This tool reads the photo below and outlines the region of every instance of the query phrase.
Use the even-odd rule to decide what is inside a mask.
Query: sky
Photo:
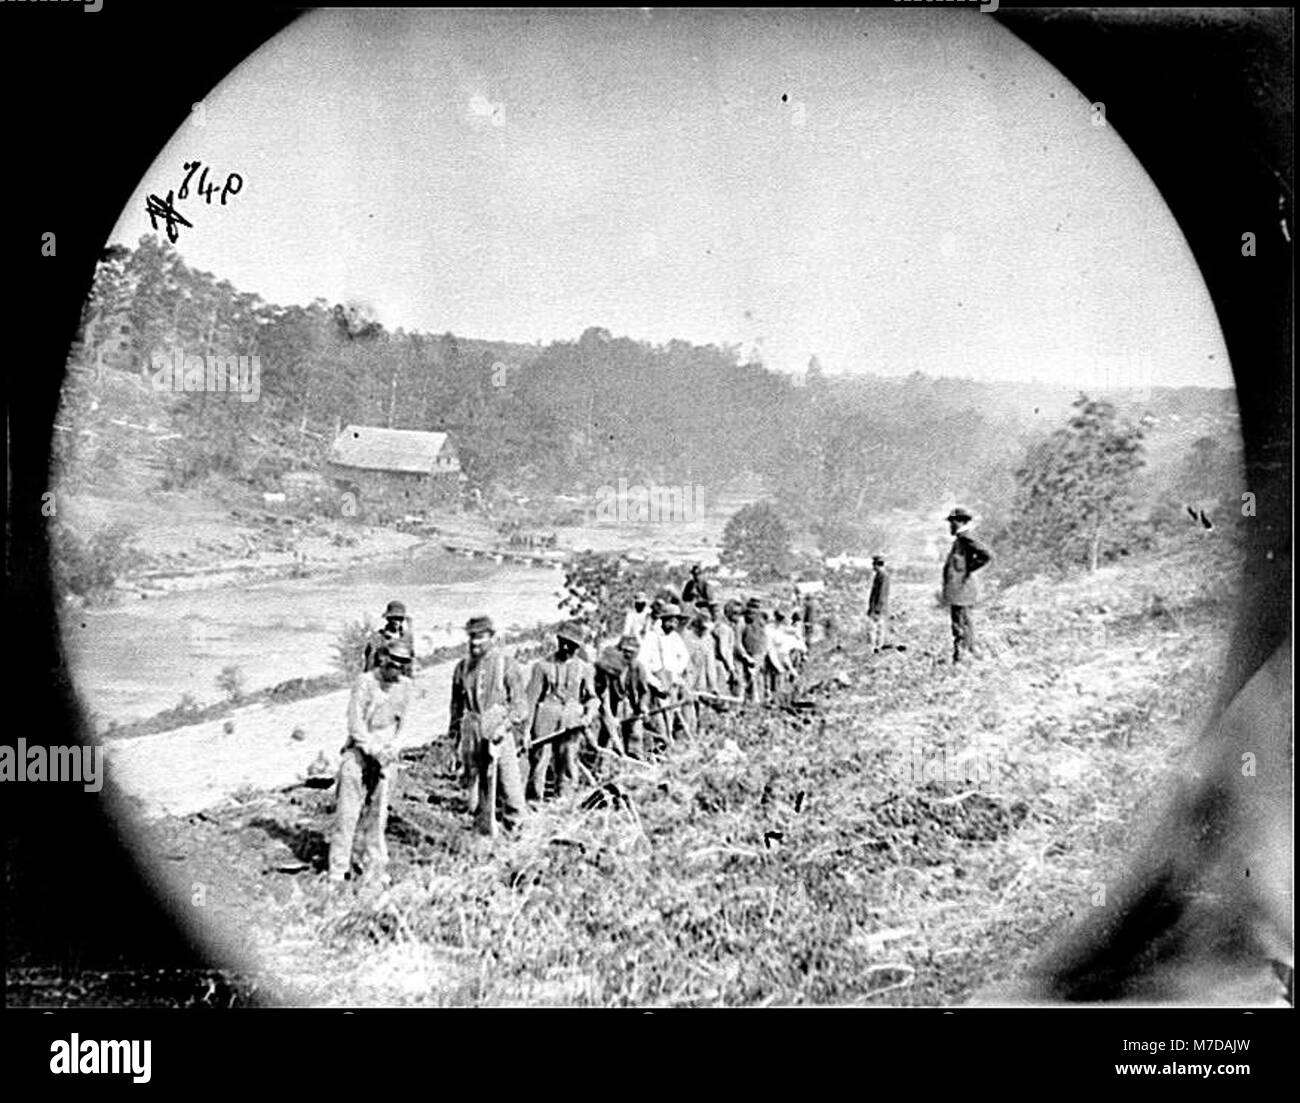
[[[827,372],[1049,382],[1091,387],[1233,386],[1229,361],[1205,285],[1174,219],[1118,132],[1051,65],[979,12],[912,8],[833,12],[324,10],[308,13],[246,60],[206,97],[147,172],[110,238],[132,246],[151,228],[145,196],[179,190],[185,161],[202,160],[219,184],[236,171],[244,186],[222,206],[191,196],[175,206],[191,223],[175,244],[186,262],[276,303],[365,301],[385,327],[523,342],[574,339],[591,325],[640,340],[735,344],[777,371],[801,373],[814,353]]]

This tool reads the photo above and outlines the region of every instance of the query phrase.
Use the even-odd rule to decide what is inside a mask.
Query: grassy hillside
[[[820,707],[810,719],[779,712],[727,715],[693,745],[677,747],[659,763],[615,769],[602,798],[588,785],[573,800],[543,805],[519,839],[486,841],[472,834],[442,746],[407,753],[389,827],[395,884],[390,888],[330,891],[322,874],[333,801],[329,789],[243,794],[244,800],[197,816],[153,824],[145,841],[183,901],[198,883],[208,887],[207,916],[262,962],[261,991],[314,1005],[622,1005],[953,1004],[990,982],[1013,976],[1081,909],[1092,907],[1143,833],[1209,702],[1230,621],[1233,558],[1230,546],[1207,537],[1061,584],[1037,579],[1004,590],[982,615],[991,657],[967,667],[949,667],[947,626],[927,584],[899,584],[897,632],[907,650],[868,656],[852,611],[839,649],[815,654],[804,677]],[[948,759],[947,776],[911,776],[917,754],[925,764]]]

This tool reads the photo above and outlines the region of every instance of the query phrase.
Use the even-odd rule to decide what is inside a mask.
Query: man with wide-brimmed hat
[[[413,625],[403,602],[394,600],[389,602],[383,615],[384,625],[372,633],[365,646],[363,653],[363,672],[375,669],[379,664],[379,655],[383,648],[392,640],[401,639],[410,649],[413,658],[415,653]]]
[[[603,652],[596,665],[595,686],[599,703],[600,728],[598,746],[607,748],[615,753],[637,758],[642,756],[643,728],[641,714],[649,708],[649,691],[644,668],[637,658],[642,641],[633,634],[625,634],[619,641],[618,646]]]
[[[512,657],[494,647],[495,629],[490,617],[479,615],[470,618],[465,627],[469,654],[457,662],[452,675],[449,738],[459,748],[463,785],[467,794],[468,810],[476,819],[476,827],[481,834],[492,834],[495,826],[488,818],[493,802],[487,789],[495,772],[502,805],[502,819],[508,829],[517,826],[527,814],[513,725],[522,724],[528,715],[521,670]]]
[[[378,654],[376,667],[358,674],[350,694],[347,717],[348,736],[342,751],[337,787],[335,822],[329,848],[329,881],[342,882],[351,870],[355,834],[364,813],[366,821],[363,831],[365,853],[364,876],[385,879],[388,856],[385,835],[390,787],[395,777],[398,748],[395,744],[410,703],[411,684],[409,672],[413,656],[408,645],[398,638],[389,642]]]
[[[972,610],[979,600],[979,589],[975,574],[993,559],[991,550],[972,535],[970,527],[974,517],[966,510],[957,506],[946,517],[954,541],[944,562],[942,600],[950,607],[953,639],[953,663],[960,662],[963,652],[970,657],[978,657]]]
[[[557,646],[552,658],[535,662],[527,692],[531,719],[529,726],[532,743],[578,725],[591,726],[598,714],[599,702],[595,692],[593,665],[578,656],[585,643],[585,632],[580,624],[568,622],[556,630]],[[574,732],[534,747],[529,754],[530,768],[526,794],[529,799],[542,800],[545,795],[547,773],[553,757],[556,795],[561,798],[576,781],[577,753],[582,733]]]
[[[659,631],[649,631],[637,655],[646,673],[647,683],[658,707],[680,703],[690,695],[684,685],[690,662],[688,650],[679,630],[683,618],[680,607],[674,603],[664,602],[659,619]],[[681,725],[689,736],[690,730],[685,728],[686,721],[677,708],[672,708],[646,721],[667,742],[671,742],[677,726]]]
[[[880,654],[885,644],[888,633],[890,590],[891,577],[886,567],[885,556],[879,554],[872,556],[873,576],[868,599],[868,641],[874,654]]]

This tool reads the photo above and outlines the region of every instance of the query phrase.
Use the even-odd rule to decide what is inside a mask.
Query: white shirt
[[[633,607],[627,611],[623,625],[622,635],[633,635],[640,639],[645,638],[650,619],[650,608],[648,604],[640,613]]]
[[[802,639],[786,629],[775,625],[768,625],[768,632],[769,647],[774,651],[779,665],[784,667],[789,665],[789,656],[795,651],[805,651]]]
[[[660,628],[646,633],[637,657],[644,666],[649,680],[661,689],[666,689],[673,685],[682,683],[689,668],[690,658],[685,642],[677,632],[665,633]]]

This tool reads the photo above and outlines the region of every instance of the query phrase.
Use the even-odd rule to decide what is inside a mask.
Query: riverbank
[[[705,734],[654,763],[626,767],[611,787],[541,804],[518,837],[485,840],[472,835],[462,796],[440,750],[405,757],[388,821],[393,885],[383,892],[331,892],[323,872],[334,799],[329,789],[253,786],[201,814],[154,817],[141,831],[141,850],[159,864],[179,908],[199,883],[209,891],[208,933],[237,931],[259,965],[258,981],[284,1001],[310,1006],[621,1006],[954,1005],[978,989],[1014,974],[1117,872],[1158,811],[1206,716],[1225,649],[1233,595],[1224,572],[1195,549],[1066,581],[1035,580],[1008,589],[983,611],[987,660],[953,668],[943,659],[950,643],[948,621],[918,587],[897,595],[908,649],[875,657],[858,631],[809,659],[817,716],[728,712]],[[175,761],[167,772],[225,764],[257,747],[250,721],[247,744],[210,738],[189,744],[200,765]],[[439,735],[437,680],[425,682],[412,743]],[[931,773],[940,758],[964,768]],[[555,930],[571,934],[557,955]]]

